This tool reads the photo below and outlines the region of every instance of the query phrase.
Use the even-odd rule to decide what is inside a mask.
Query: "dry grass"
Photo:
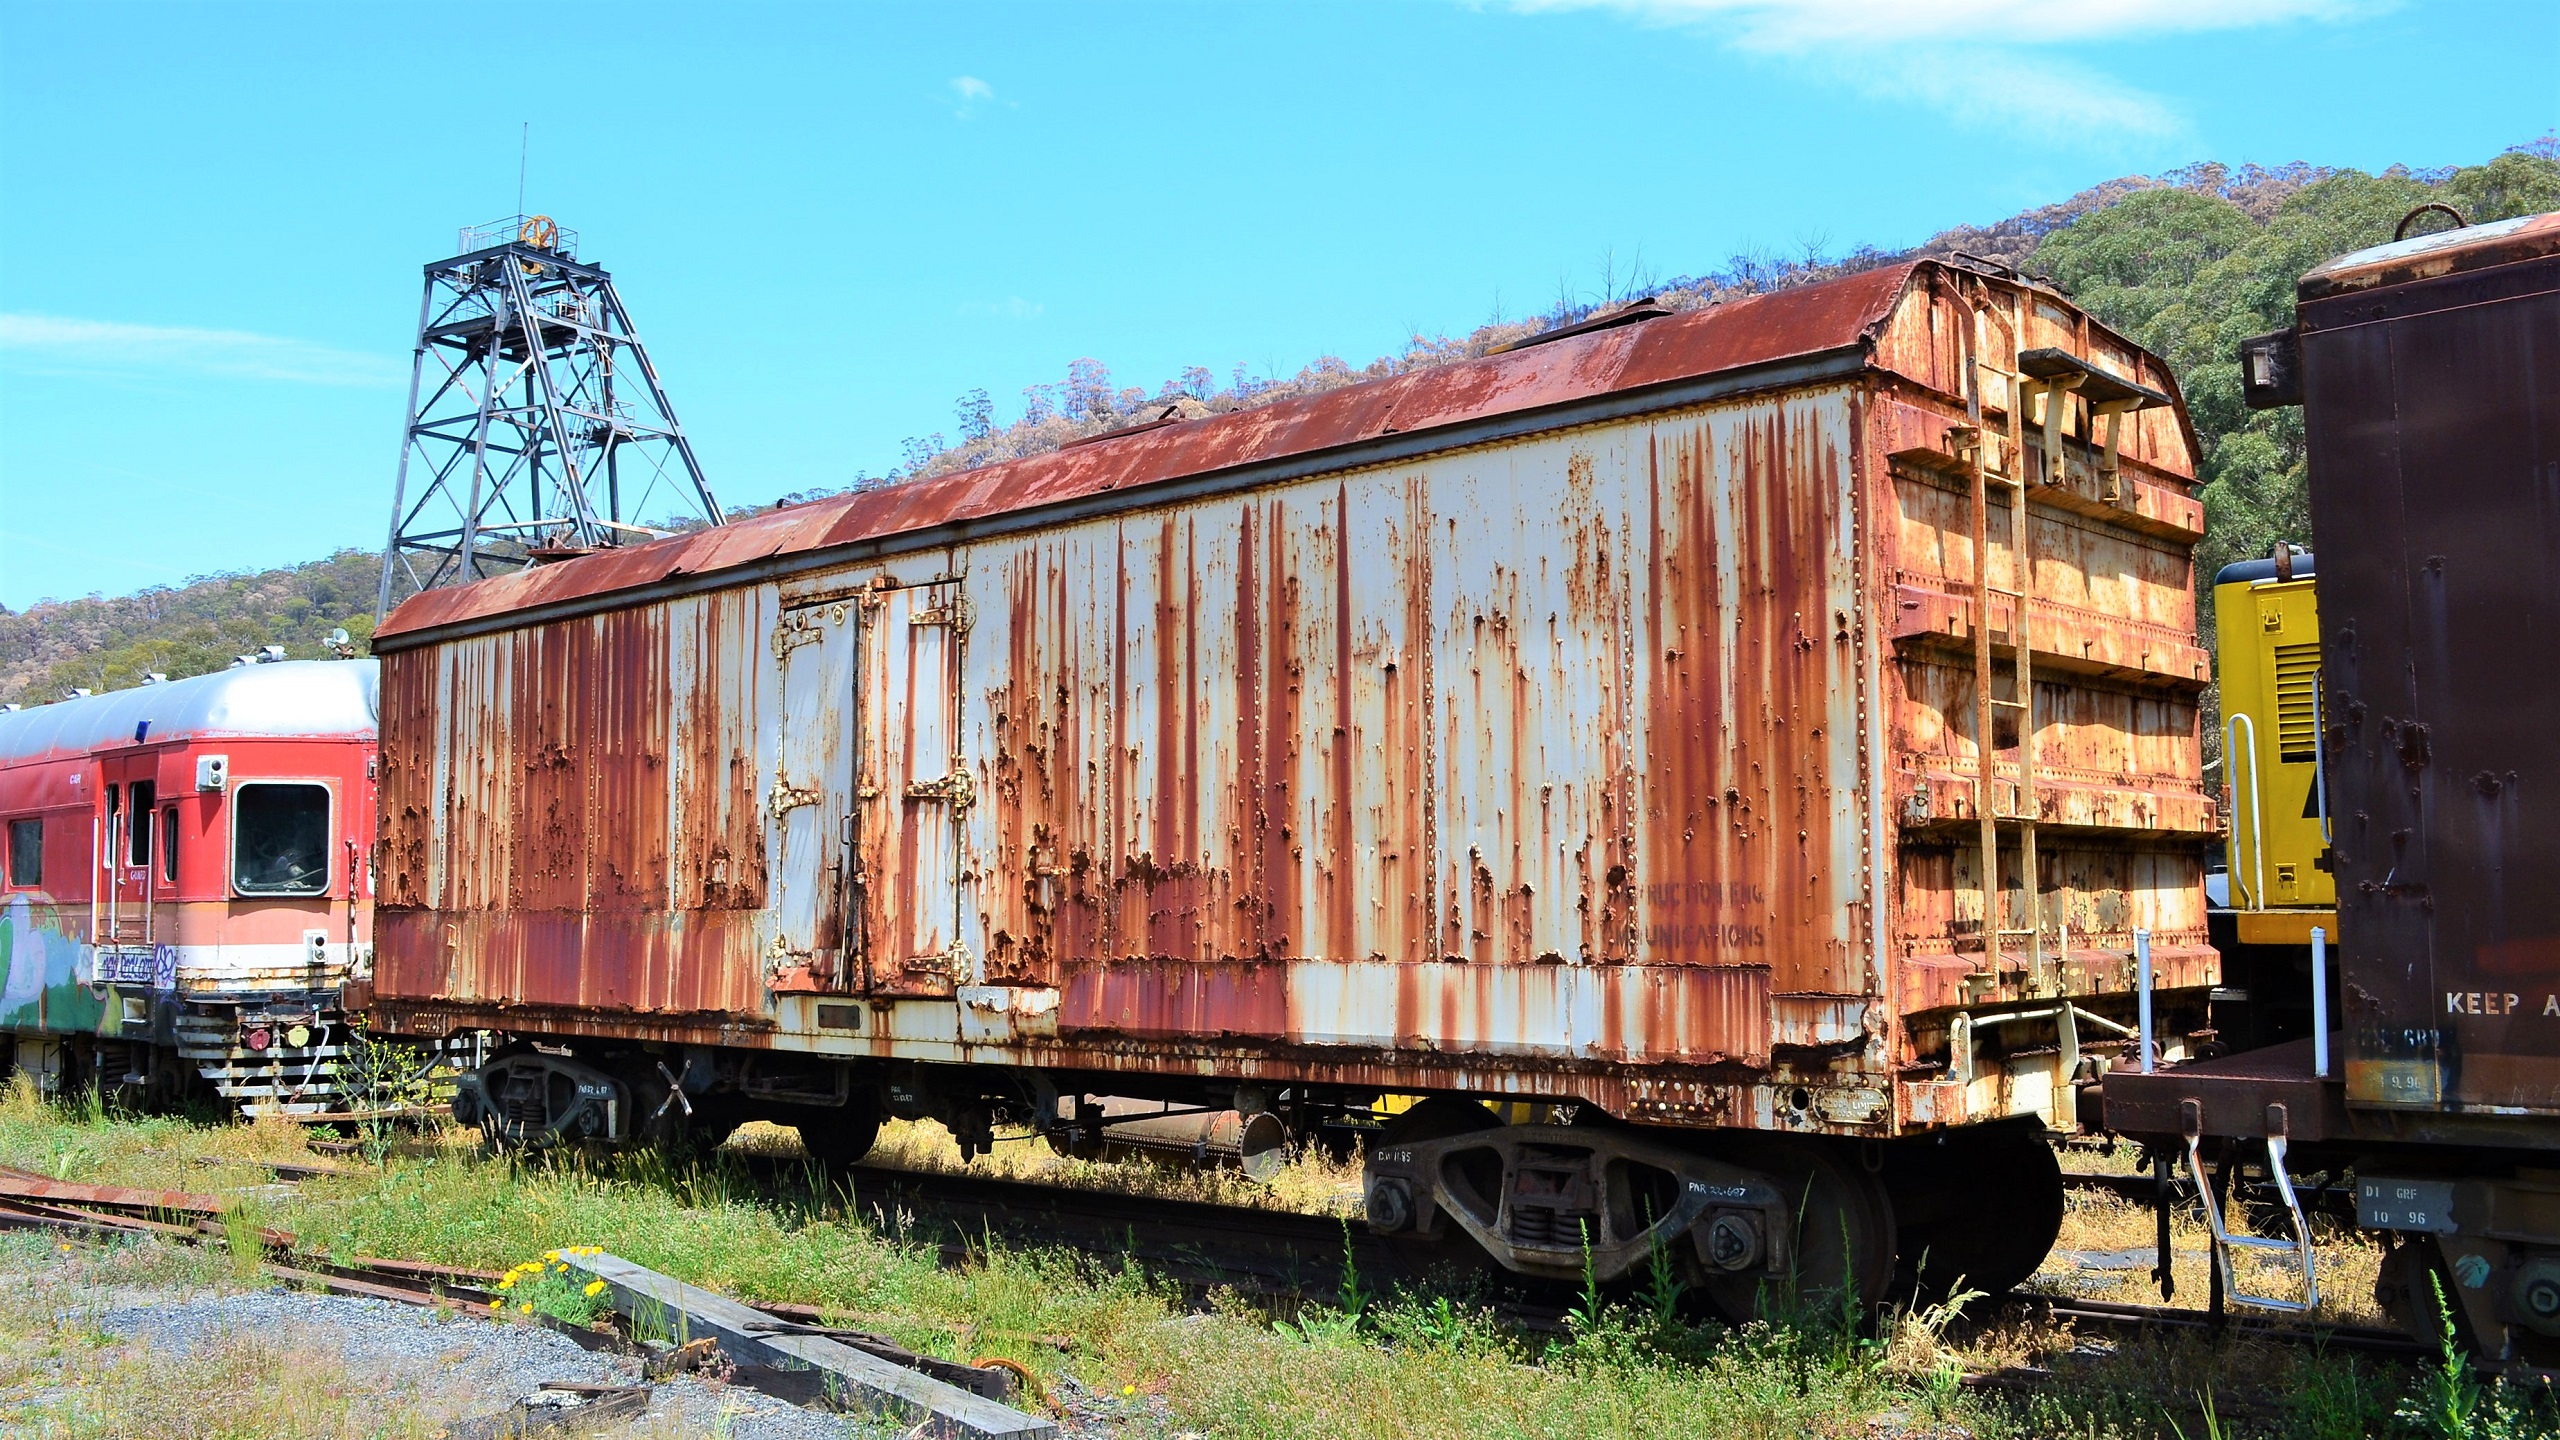
[[[2146,1440],[2203,1434],[2195,1396],[2214,1395],[2229,1434],[2316,1440],[2380,1432],[2408,1377],[2370,1362],[2263,1344],[2214,1345],[2198,1335],[2126,1342],[2009,1320],[1949,1326],[1947,1315],[1904,1316],[1867,1339],[1813,1318],[1734,1331],[1659,1324],[1637,1307],[1612,1307],[1561,1343],[1507,1329],[1455,1296],[1370,1296],[1356,1314],[1316,1306],[1282,1317],[1233,1296],[1199,1314],[1172,1287],[1081,1255],[993,1246],[956,1269],[893,1216],[848,1211],[841,1196],[746,1180],[738,1166],[487,1162],[464,1140],[444,1136],[405,1147],[378,1170],[305,1182],[267,1202],[266,1220],[334,1253],[392,1255],[498,1269],[561,1243],[595,1243],[688,1281],[746,1298],[802,1302],[947,1359],[1018,1359],[1050,1393],[1089,1395],[1075,1413],[1131,1436],[1278,1437],[1711,1437],[2080,1436]],[[276,1195],[253,1166],[195,1164],[199,1158],[309,1158],[294,1131],[70,1114],[20,1093],[0,1100],[0,1161],[80,1179]],[[1351,1168],[1309,1158],[1268,1188],[1231,1176],[1080,1163],[1009,1143],[973,1167],[985,1173],[1328,1213],[1354,1177]],[[2074,1197],[2063,1244],[2092,1251],[2149,1245],[2148,1213],[2105,1196]],[[248,1367],[226,1384],[295,1386],[312,1434],[336,1435],[330,1376]],[[883,1158],[920,1169],[958,1169],[958,1155],[938,1126],[886,1130]],[[2331,1238],[2339,1319],[2361,1319],[2360,1244]],[[122,1388],[184,1389],[191,1378],[112,1355],[96,1368]],[[135,1429],[54,1430],[60,1434],[156,1433],[145,1395],[111,1402]],[[43,1332],[42,1350],[99,1357],[76,1325]],[[789,1134],[757,1126],[733,1142],[751,1151],[787,1154]],[[196,1256],[185,1284],[224,1284],[220,1257]],[[0,1360],[0,1397],[23,1397],[26,1365]],[[2181,1266],[2182,1298],[2202,1303],[2202,1268]],[[2177,1244],[2202,1251],[2200,1232],[2183,1225]],[[2143,1299],[2139,1269],[2115,1293]]]
[[[328,1336],[220,1331],[182,1352],[170,1353],[116,1336],[102,1324],[109,1310],[229,1291],[230,1270],[220,1250],[150,1239],[108,1246],[63,1242],[41,1233],[0,1236],[0,1281],[11,1301],[0,1309],[0,1428],[12,1435],[80,1440],[146,1436],[154,1440],[263,1440],[269,1437],[426,1437],[436,1429],[424,1418],[422,1375],[400,1380],[349,1371]]]
[[[66,1372],[58,1392],[11,1417],[21,1433],[50,1440],[104,1440],[149,1436],[151,1440],[269,1440],[273,1437],[363,1437],[367,1440],[428,1440],[442,1429],[420,1375],[387,1386],[381,1373],[350,1371],[326,1336],[225,1331],[173,1357],[136,1345],[107,1346]]]
[[[2128,1303],[2160,1303],[2148,1255],[2120,1270],[2083,1265],[2080,1258],[2153,1250],[2157,1226],[2151,1209],[2103,1191],[2070,1191],[2055,1251],[2027,1287],[2045,1293]],[[2341,1324],[2388,1326],[2392,1322],[2372,1300],[2382,1249],[2359,1232],[2316,1217],[2312,1222],[2315,1265],[2322,1301],[2317,1317]],[[2178,1307],[2203,1309],[2207,1299],[2209,1238],[2199,1215],[2189,1208],[2173,1217],[2171,1248]],[[2242,1252],[2235,1263],[2241,1285],[2258,1293],[2292,1295],[2299,1287],[2284,1260]],[[2260,1215],[2258,1233],[2291,1233],[2279,1215]]]
[[[1362,1202],[1361,1171],[1357,1160],[1337,1161],[1317,1150],[1300,1150],[1277,1174],[1259,1182],[1232,1170],[1202,1169],[1143,1160],[1109,1163],[1075,1159],[1058,1153],[1028,1131],[998,1132],[996,1150],[965,1165],[950,1133],[939,1122],[893,1120],[884,1125],[871,1162],[915,1171],[992,1175],[1085,1190],[1097,1190],[1324,1216],[1357,1216]],[[802,1153],[795,1133],[772,1125],[750,1124],[733,1137],[728,1148],[778,1157]]]
[[[11,1303],[0,1309],[0,1436],[71,1440],[427,1440],[456,1419],[496,1412],[516,1397],[449,1381],[444,1369],[453,1356],[349,1361],[342,1334],[334,1325],[239,1323],[198,1332],[183,1349],[110,1331],[110,1312],[268,1289],[268,1280],[241,1286],[221,1250],[147,1237],[130,1241],[60,1240],[46,1233],[0,1233],[0,1283]],[[599,1440],[677,1440],[706,1433],[699,1416],[663,1403],[648,1416],[591,1433]],[[715,1396],[712,1433],[719,1433],[718,1411],[746,1409]],[[848,1420],[847,1440],[881,1433]],[[456,1315],[451,1324],[477,1327],[481,1318]]]

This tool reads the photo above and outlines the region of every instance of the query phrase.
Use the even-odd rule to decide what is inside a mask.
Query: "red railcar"
[[[136,1099],[169,1098],[206,1086],[249,1111],[325,1112],[341,1108],[336,1074],[346,1035],[338,994],[345,977],[369,967],[377,666],[362,661],[249,663],[205,676],[0,712],[0,973],[0,1031],[17,1065],[49,1090],[84,1082]]]
[[[2147,939],[2173,1049],[2201,1028],[2215,971],[2200,876],[2214,812],[2200,775],[2191,437],[2164,367],[2051,292],[2013,276],[1923,261],[1676,316],[1640,311],[1505,353],[1247,412],[1150,424],[977,472],[837,499],[410,600],[376,634],[384,666],[383,907],[373,1013],[411,1034],[490,1027],[532,1040],[491,1062],[461,1108],[505,1136],[623,1138],[789,1117],[821,1151],[860,1150],[881,1112],[941,1116],[971,1145],[1002,1115],[1081,1125],[1091,1094],[1158,1096],[1313,1118],[1385,1091],[1447,1096],[1397,1119],[1371,1153],[1372,1223],[1394,1234],[1461,1234],[1523,1271],[1616,1273],[1675,1238],[1730,1292],[1812,1257],[1867,1287],[1926,1252],[1981,1284],[2032,1270],[2060,1213],[2042,1126],[2061,1125],[2133,1028],[2135,951]],[[1465,1134],[1496,1095],[1572,1105],[1582,1122]]]

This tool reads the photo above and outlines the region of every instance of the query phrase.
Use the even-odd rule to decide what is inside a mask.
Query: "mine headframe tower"
[[[722,514],[620,295],[604,268],[576,259],[576,236],[544,215],[518,216],[462,231],[459,254],[427,265],[409,403],[379,597],[380,613],[405,595],[657,536],[665,524],[719,523]]]

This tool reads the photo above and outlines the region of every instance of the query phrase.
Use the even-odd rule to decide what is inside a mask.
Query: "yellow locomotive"
[[[2315,950],[2332,951],[2339,938],[2324,745],[2321,652],[2314,556],[2281,543],[2272,557],[2226,565],[2216,576],[2214,596],[2221,698],[2226,870],[2212,887],[2211,935],[2226,961],[2224,987],[2216,992],[2215,1019],[2227,1047],[2245,1049],[2310,1035],[2310,971]]]

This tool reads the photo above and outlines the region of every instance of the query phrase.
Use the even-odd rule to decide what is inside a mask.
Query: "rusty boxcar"
[[[2015,273],[1923,260],[1677,315],[1639,307],[1498,354],[1234,414],[1148,423],[991,468],[833,499],[409,600],[385,626],[377,1018],[407,1033],[483,1027],[546,1042],[500,1053],[461,1108],[505,1136],[631,1139],[779,1117],[825,1153],[860,1152],[882,1113],[942,1117],[973,1148],[999,1119],[1076,1124],[1083,1095],[1149,1095],[1307,1119],[1386,1091],[1563,1102],[1577,1123],[1502,1127],[1454,1100],[1407,1110],[1369,1152],[1371,1224],[1393,1234],[1464,1237],[1518,1271],[1616,1274],[1672,1236],[1728,1302],[1790,1268],[1872,1291],[1922,1253],[1995,1288],[2034,1269],[2059,1219],[2060,1188],[2041,1138],[2132,1033],[2135,935],[2147,931],[2169,1045],[2202,1026],[2214,974],[2200,874],[2215,815],[2200,773],[2192,435],[2163,364]]]
[[[2336,904],[2334,950],[2306,964],[2293,999],[2324,1020],[2307,1039],[2150,1074],[2122,1073],[2106,1081],[2106,1118],[2118,1129],[2185,1152],[2198,1175],[2258,1164],[2287,1189],[2286,1168],[2354,1174],[2358,1222],[2389,1242],[2378,1295],[2412,1331],[2433,1340],[2443,1302],[2465,1341],[2486,1358],[2560,1374],[2560,1012],[2560,811],[2543,785],[2560,790],[2560,583],[2560,213],[2429,234],[2341,257],[2300,279],[2296,325],[2243,347],[2252,405],[2302,404],[2318,555],[2320,661],[2310,706]],[[2279,1248],[2294,1277],[2261,1298],[2289,1308],[2316,1299],[2319,1277],[2307,1242]]]

